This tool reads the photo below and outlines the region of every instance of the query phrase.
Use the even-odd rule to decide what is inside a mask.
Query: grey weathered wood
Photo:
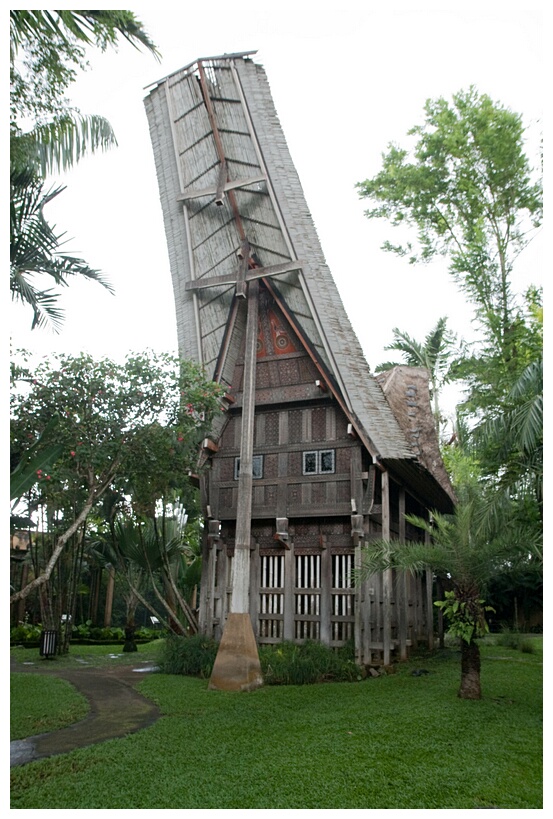
[[[244,281],[250,281],[257,279],[277,275],[301,269],[303,263],[297,260],[281,264],[244,270]],[[185,288],[188,291],[202,290],[207,288],[236,283],[241,280],[239,271],[239,274],[232,273],[211,277],[206,277],[187,282]]]
[[[382,580],[383,584],[383,659],[384,665],[390,665],[392,644],[391,646],[392,587],[393,577],[391,568],[384,571]],[[390,506],[389,477],[388,472],[382,472],[382,538],[386,541],[390,541]]]
[[[249,613],[250,552],[252,495],[255,398],[256,374],[256,353],[258,322],[258,298],[259,286],[256,280],[249,285],[248,298],[248,311],[246,333],[246,347],[244,371],[244,385],[241,432],[240,471],[238,486],[238,496],[233,581],[231,611],[235,613]]]
[[[202,189],[191,189],[177,196],[177,200],[186,202],[196,198],[218,196],[227,191],[245,187],[254,184],[265,181],[267,177],[263,174],[259,174],[246,178],[230,180],[218,185]]]
[[[324,549],[321,554],[321,583],[320,606],[320,642],[326,645],[330,645],[331,639],[330,626],[331,604],[332,568],[332,558],[330,549]]]
[[[398,578],[397,601],[398,632],[399,644],[399,655],[401,660],[407,660],[407,605],[408,607],[406,580],[406,572],[401,572]],[[399,540],[404,542],[406,529],[405,524],[405,510],[406,506],[405,491],[402,486],[399,491]]]

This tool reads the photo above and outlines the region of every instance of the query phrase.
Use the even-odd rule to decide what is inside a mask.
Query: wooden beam
[[[240,464],[240,471],[238,483],[237,518],[234,556],[233,561],[233,580],[231,604],[231,612],[249,614],[249,590],[251,523],[253,476],[253,454],[256,376],[256,357],[258,322],[258,306],[259,284],[255,281],[249,284],[244,373],[243,378],[243,401],[241,431]]]
[[[222,206],[224,202],[224,198],[225,184],[227,181],[227,164],[225,159],[223,159],[220,164],[218,180],[215,197],[215,204],[218,206]]]
[[[271,266],[247,269],[245,273],[245,281],[251,281],[257,279],[302,269],[303,263],[298,260],[288,262]],[[190,281],[185,284],[185,291],[194,291],[206,288],[220,286],[227,284],[235,284],[239,278],[236,272],[212,277],[206,277]],[[247,260],[243,260],[242,264],[245,262],[247,266]]]
[[[266,177],[263,173],[252,177],[226,181],[221,185],[219,182],[217,186],[211,186],[204,189],[195,189],[182,193],[177,196],[177,201],[181,201],[186,202],[198,198],[209,196],[216,196],[216,204],[223,204],[217,201],[219,196],[224,196],[224,193],[233,190],[261,182],[266,181]]]
[[[387,569],[383,573],[383,661],[385,666],[390,665],[391,659],[391,615],[392,593],[392,583],[393,575],[391,569]],[[382,538],[385,542],[390,540],[390,504],[389,475],[387,471],[382,473]]]

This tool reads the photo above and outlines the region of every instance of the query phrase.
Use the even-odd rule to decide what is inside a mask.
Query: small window
[[[252,475],[253,479],[261,479],[263,476],[263,455],[254,455],[252,462]],[[240,472],[240,457],[235,457],[234,474],[234,479],[238,480]]]
[[[322,450],[320,451],[311,451],[303,453],[303,475],[326,474],[335,473],[335,450]]]
[[[335,450],[324,450],[319,452],[319,469],[320,473],[334,473],[335,469]]]
[[[317,474],[318,469],[317,466],[317,452],[303,452],[303,474]]]

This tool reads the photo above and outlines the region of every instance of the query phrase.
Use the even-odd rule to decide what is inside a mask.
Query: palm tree
[[[11,184],[10,233],[10,287],[13,300],[29,305],[33,311],[32,329],[49,323],[58,331],[62,321],[62,312],[57,305],[57,294],[50,288],[42,288],[35,283],[36,277],[49,276],[55,285],[68,286],[70,277],[78,275],[98,282],[113,293],[113,288],[98,271],[91,268],[82,260],[59,251],[60,244],[63,234],[59,234],[47,223],[43,212],[46,205],[62,192],[63,187],[44,192],[44,182],[30,171],[12,174]]]
[[[167,521],[165,536],[161,538],[152,519],[142,524],[129,520],[115,522],[114,537],[105,554],[111,556],[111,563],[121,574],[133,598],[140,603],[163,622],[167,629],[184,633],[188,630],[179,618],[178,607],[183,612],[189,628],[194,632],[198,630],[196,618],[190,606],[182,596],[174,579],[173,565],[180,560],[187,547],[182,542],[182,534],[176,521]],[[146,578],[165,615],[156,610],[146,600],[143,594],[143,582]],[[163,580],[164,589],[159,588],[159,576]]]
[[[55,284],[65,286],[71,276],[80,275],[98,282],[111,289],[98,273],[81,260],[58,251],[63,234],[56,234],[43,217],[43,209],[63,188],[44,190],[44,177],[56,170],[67,170],[85,154],[117,145],[112,128],[104,117],[84,116],[69,105],[64,93],[76,77],[76,68],[86,68],[85,48],[94,45],[104,50],[108,45],[115,45],[120,35],[137,48],[144,47],[159,59],[159,53],[133,12],[121,10],[84,11],[76,10],[10,10],[10,66],[11,274],[10,279],[12,298],[31,306],[33,313],[33,328],[49,323],[58,331],[62,321],[62,313],[57,307],[57,293],[50,288],[43,289],[32,280],[39,275],[48,274]],[[24,131],[21,123],[32,122],[30,129]]]
[[[384,349],[398,351],[402,353],[405,365],[413,367],[423,367],[428,370],[431,386],[431,398],[434,403],[434,414],[437,430],[439,431],[440,418],[439,401],[439,392],[442,386],[447,383],[449,366],[448,361],[452,351],[455,338],[447,329],[447,317],[441,317],[422,343],[417,341],[406,333],[397,328],[393,329],[394,341]],[[377,373],[397,367],[397,362],[388,362],[381,363],[374,369]]]
[[[479,480],[473,475],[465,475],[462,481],[455,484],[458,502],[453,514],[448,515],[434,512],[430,521],[410,514],[405,519],[429,535],[430,543],[419,543],[396,541],[375,542],[363,548],[360,578],[364,578],[376,572],[392,568],[416,573],[428,569],[432,570],[448,590],[443,601],[437,601],[449,623],[449,632],[461,640],[461,680],[458,696],[464,699],[481,699],[479,638],[487,632],[485,596],[488,583],[502,572],[508,571],[523,549],[519,542],[515,543],[496,534],[490,535],[483,523],[489,501]]]

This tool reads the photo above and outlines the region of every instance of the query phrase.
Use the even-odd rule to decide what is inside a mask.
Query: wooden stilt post
[[[383,662],[385,666],[390,665],[391,659],[391,616],[392,594],[392,585],[393,577],[391,568],[383,571]],[[390,541],[390,505],[389,476],[387,472],[382,472],[382,538],[386,541]]]
[[[254,422],[255,407],[256,355],[258,324],[258,306],[259,282],[255,280],[247,285],[247,296],[248,304],[243,385],[243,400],[241,433],[240,466],[238,485],[237,517],[233,566],[231,607],[224,629],[209,685],[209,689],[241,691],[253,690],[263,684],[258,652],[249,611],[250,565]]]

